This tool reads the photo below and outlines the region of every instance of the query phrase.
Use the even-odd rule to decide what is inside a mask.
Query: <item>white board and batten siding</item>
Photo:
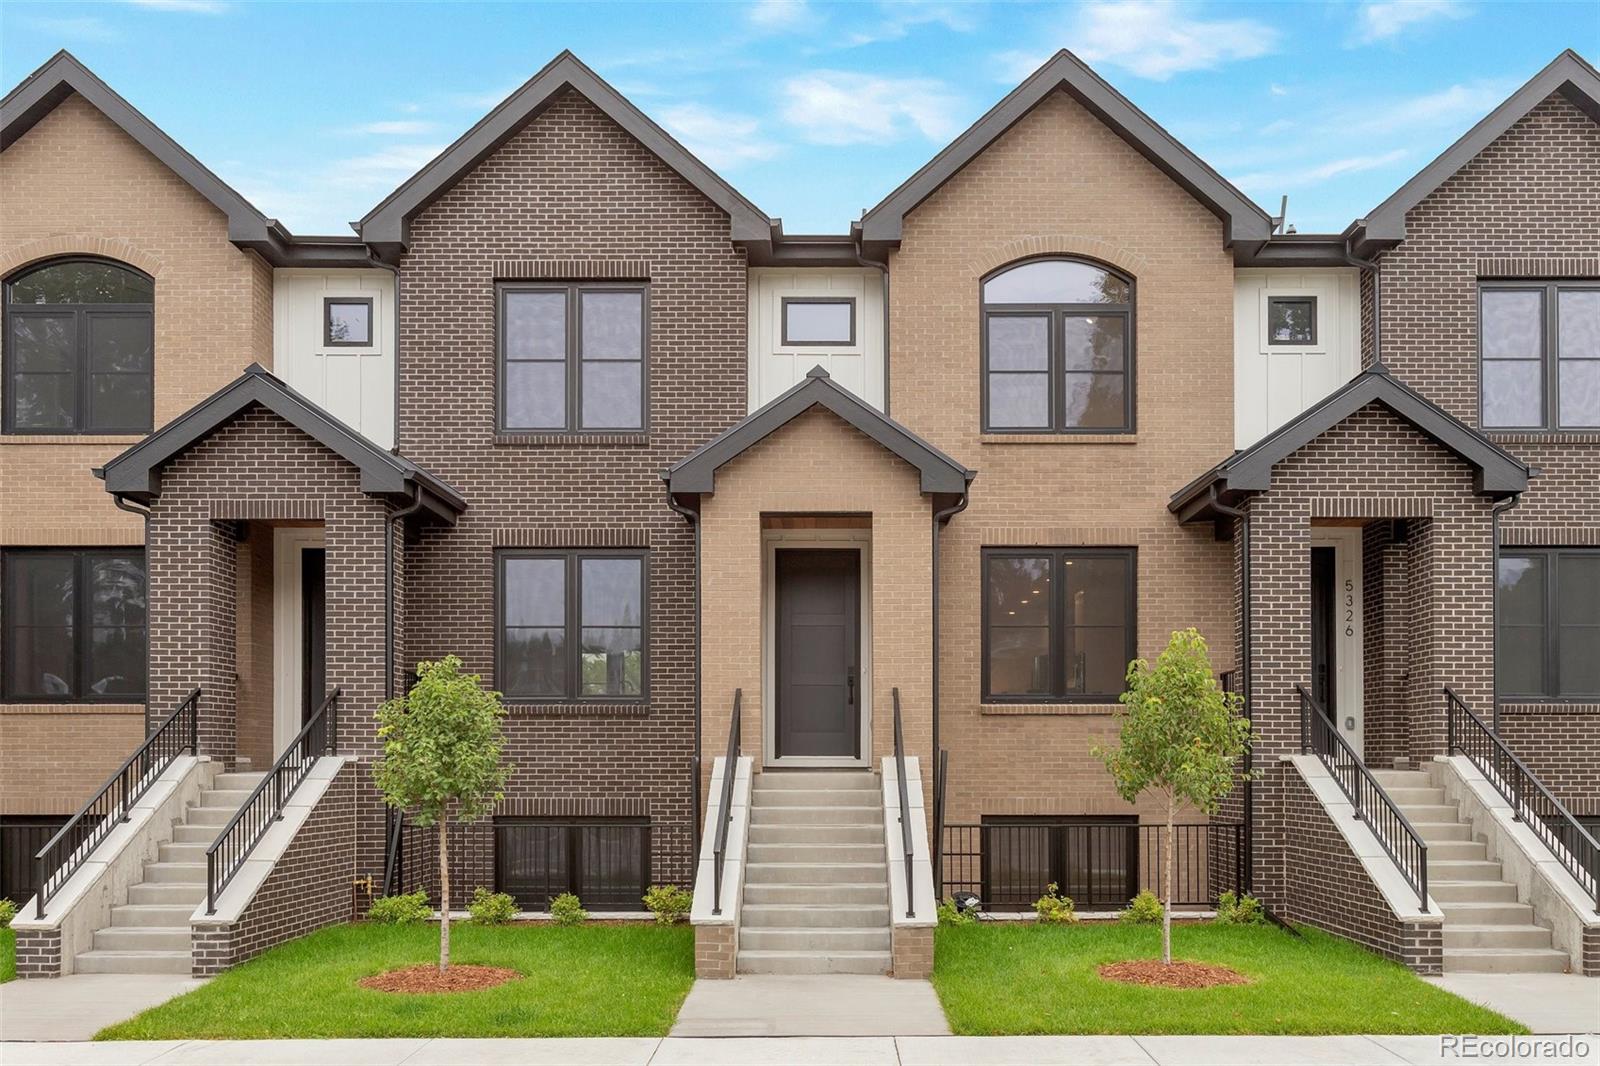
[[[1354,377],[1360,370],[1359,286],[1356,268],[1310,268],[1302,269],[1242,269],[1235,272],[1235,404],[1236,448],[1247,448]],[[1316,298],[1315,343],[1300,345],[1269,344],[1267,321],[1269,298],[1279,296]]]
[[[869,268],[751,268],[748,281],[749,410],[754,411],[804,379],[807,372],[820,364],[836,383],[882,411],[885,387],[882,272]],[[784,300],[849,299],[855,303],[854,343],[793,345],[784,343],[783,312]]]
[[[394,445],[396,349],[394,333],[394,275],[381,269],[346,269],[336,270],[280,269],[274,272],[274,372],[299,392],[386,450]],[[371,344],[358,346],[330,346],[325,343],[324,301],[329,298],[371,299]]]

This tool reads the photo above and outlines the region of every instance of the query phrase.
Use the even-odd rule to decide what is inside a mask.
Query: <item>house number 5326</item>
[[[1354,614],[1353,610],[1354,602],[1353,587],[1353,580],[1347,578],[1344,582],[1344,592],[1345,622],[1344,635],[1351,638],[1354,634],[1353,623]]]

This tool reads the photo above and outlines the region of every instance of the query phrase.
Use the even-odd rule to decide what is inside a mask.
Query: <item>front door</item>
[[[860,553],[853,549],[778,549],[775,554],[776,604],[775,690],[775,757],[856,759],[860,757]]]
[[[301,724],[307,722],[323,700],[325,692],[325,550],[321,548],[305,548],[301,550],[302,620],[302,689]]]
[[[1363,755],[1364,691],[1362,536],[1360,527],[1319,527],[1312,535],[1310,549],[1310,613],[1311,691],[1329,718],[1358,757]]]

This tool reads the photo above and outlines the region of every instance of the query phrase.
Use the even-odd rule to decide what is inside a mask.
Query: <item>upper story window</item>
[[[1133,335],[1133,281],[1098,265],[1078,260],[1045,259],[1022,262],[987,278],[982,285],[982,325],[983,429],[987,432],[1059,433],[1131,432],[1134,425],[1132,375]]]
[[[648,290],[643,285],[502,283],[498,290],[500,363],[499,429],[506,432],[575,433],[642,431],[645,427]]]
[[[1502,699],[1545,700],[1600,700],[1600,549],[1508,549],[1501,553],[1498,578],[1498,608],[1497,689]]]
[[[324,299],[324,345],[331,347],[370,347],[373,342],[372,324],[373,300],[369,297],[330,297]]]
[[[785,297],[782,301],[782,328],[781,343],[785,346],[839,346],[852,347],[856,344],[855,300],[848,298],[822,297]]]
[[[4,380],[4,432],[41,434],[143,434],[153,429],[153,280],[124,265],[98,260],[73,259],[52,261],[14,276],[5,285]]]
[[[4,700],[32,702],[138,702],[144,698],[146,685],[146,576],[143,550],[8,549],[0,559],[3,576],[2,603]]]
[[[1600,428],[1600,287],[1594,284],[1495,282],[1480,286],[1481,426],[1487,429],[1556,430],[1591,430]]]
[[[638,551],[504,551],[499,554],[499,641],[496,682],[507,699],[542,702],[639,701],[644,695],[646,680],[645,553]]]
[[[1267,307],[1267,342],[1269,346],[1284,345],[1306,346],[1316,344],[1317,297],[1313,296],[1269,296]]]

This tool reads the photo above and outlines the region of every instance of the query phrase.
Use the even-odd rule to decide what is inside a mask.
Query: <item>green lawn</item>
[[[0,930],[0,984],[15,979],[16,967],[15,946],[16,934],[14,930],[8,927]]]
[[[1405,968],[1377,957],[1353,943],[1307,928],[1302,939],[1273,926],[1178,925],[1173,928],[1174,958],[1227,965],[1255,979],[1252,985],[1190,990],[1147,988],[1105,981],[1094,971],[1101,964],[1135,958],[1160,958],[1160,927],[1097,923],[1042,927],[1028,921],[938,928],[933,982],[956,1035],[1034,1034],[1345,1034],[1526,1033],[1519,1024],[1424,982]]]
[[[214,979],[209,984],[98,1033],[97,1039],[214,1039],[235,1038],[659,1036],[667,1033],[693,981],[693,932],[688,926],[600,925],[560,928],[542,922],[498,927],[452,926],[452,961],[518,969],[525,977],[495,988],[455,994],[397,994],[359,988],[358,979],[402,966],[437,960],[438,931],[435,925],[403,927],[363,924],[332,927],[279,947]]]

